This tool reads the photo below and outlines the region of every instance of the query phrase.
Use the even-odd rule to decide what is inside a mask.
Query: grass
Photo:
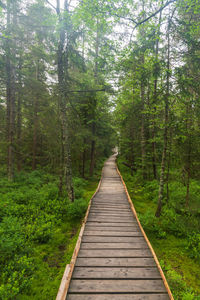
[[[189,243],[191,236],[198,235],[199,231],[199,218],[196,214],[196,208],[199,204],[199,197],[197,192],[200,184],[194,181],[191,186],[191,199],[189,211],[182,210],[180,216],[177,212],[183,206],[182,202],[184,198],[184,186],[174,180],[170,184],[170,203],[165,203],[163,209],[163,213],[160,219],[155,218],[155,214],[157,203],[158,185],[157,181],[144,182],[139,174],[130,175],[129,169],[122,164],[120,159],[118,159],[118,164],[120,171],[127,186],[129,193],[144,229],[154,249],[162,267],[172,292],[175,300],[181,300],[200,299],[200,262],[199,257],[195,255],[199,250],[200,243],[193,243],[189,248]]]

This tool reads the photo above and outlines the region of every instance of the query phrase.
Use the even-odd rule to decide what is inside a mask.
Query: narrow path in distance
[[[117,170],[115,160],[117,155],[113,155],[107,161],[104,166],[101,185],[99,190],[93,199],[84,232],[80,248],[70,283],[66,300],[136,300],[165,300],[170,299],[159,271],[152,254],[129,204],[125,189]]]

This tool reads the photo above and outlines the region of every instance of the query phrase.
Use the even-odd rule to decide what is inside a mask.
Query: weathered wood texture
[[[173,299],[168,293],[152,253],[146,240],[131,209],[124,186],[117,171],[115,161],[115,154],[105,164],[103,171],[100,189],[93,199],[87,221],[82,238],[81,246],[78,254],[67,294],[67,300],[146,300],[162,300]]]

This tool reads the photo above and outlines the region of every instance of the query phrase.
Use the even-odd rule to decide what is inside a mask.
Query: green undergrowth
[[[118,162],[119,168],[125,182],[141,223],[157,255],[166,277],[172,292],[175,300],[182,300],[200,299],[200,210],[200,201],[199,197],[200,183],[192,179],[191,183],[190,204],[188,208],[185,207],[185,198],[186,188],[183,183],[178,181],[175,172],[169,184],[170,197],[169,201],[165,201],[162,211],[162,215],[159,219],[155,217],[155,213],[157,205],[158,191],[158,183],[156,180],[143,182],[141,174],[135,173],[132,177],[130,174],[130,169],[123,165],[122,161],[119,157]]]
[[[100,172],[92,179],[85,180],[80,178],[74,178],[76,200],[73,204],[69,202],[66,195],[59,197],[58,192],[58,178],[42,171],[35,171],[28,173],[20,173],[12,184],[4,178],[0,178],[0,254],[0,299],[5,300],[14,299],[18,300],[32,299],[36,300],[55,299],[65,267],[70,261],[74,249],[81,225],[81,223],[87,209],[89,201],[97,186],[100,176]]]

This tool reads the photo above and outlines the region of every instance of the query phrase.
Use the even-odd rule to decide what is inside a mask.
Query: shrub
[[[154,232],[157,238],[164,238],[166,237],[166,233],[163,229],[159,219],[155,217],[155,216],[151,211],[147,211],[145,214],[141,215],[139,215],[139,218],[143,227],[145,231],[150,232]]]
[[[74,202],[69,204],[67,214],[70,220],[71,219],[79,219],[83,218],[87,209],[88,205],[87,201],[80,199],[79,200],[75,200]]]
[[[193,258],[198,259],[200,259],[200,234],[198,233],[193,233],[193,234],[188,236],[188,243],[187,250],[189,251],[189,255]]]

